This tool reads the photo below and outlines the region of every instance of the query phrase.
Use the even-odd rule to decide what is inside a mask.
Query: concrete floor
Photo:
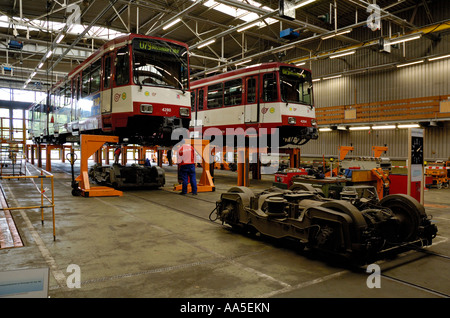
[[[257,238],[247,237],[233,232],[218,222],[207,220],[221,194],[236,184],[236,174],[229,171],[215,171],[216,191],[183,197],[172,191],[176,178],[176,167],[166,167],[166,186],[160,190],[127,190],[122,197],[72,197],[70,165],[53,162],[52,167],[55,182],[56,240],[53,240],[51,209],[45,210],[45,224],[41,224],[40,212],[36,210],[21,210],[12,212],[25,247],[0,250],[1,271],[46,267],[50,268],[49,297],[54,298],[279,298],[438,298],[443,296],[431,290],[450,295],[450,284],[448,259],[416,252],[407,252],[394,259],[377,262],[381,267],[381,288],[369,289],[366,284],[368,274],[324,261],[306,252],[300,252],[289,246]],[[430,251],[450,256],[450,189],[430,189],[425,192],[425,205],[427,214],[431,215],[440,230]],[[21,180],[1,180],[10,207],[40,203],[40,197],[32,183]],[[73,271],[66,271],[71,264],[77,264],[81,271],[81,288],[68,288],[67,281]],[[274,176],[264,176],[262,181],[251,180],[251,189],[257,191],[270,187]],[[38,174],[36,167],[28,165],[29,172]],[[428,288],[420,288],[411,284]]]

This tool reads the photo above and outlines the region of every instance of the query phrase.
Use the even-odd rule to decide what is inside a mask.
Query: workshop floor
[[[24,246],[0,250],[1,271],[47,267],[50,271],[49,296],[53,298],[275,298],[438,298],[450,294],[450,283],[448,259],[419,252],[407,252],[394,259],[377,262],[382,269],[381,288],[368,288],[366,282],[368,275],[364,270],[358,271],[325,261],[307,252],[299,252],[292,247],[268,240],[240,235],[217,222],[210,222],[209,216],[221,194],[236,184],[236,172],[215,170],[216,192],[201,193],[197,196],[187,195],[182,197],[172,190],[176,177],[176,167],[166,167],[166,186],[159,190],[126,190],[122,197],[75,197],[71,195],[71,182],[70,165],[56,162],[52,163],[55,186],[55,199],[56,241],[53,235],[51,208],[44,211],[45,223],[41,224],[40,210],[17,210],[12,213]],[[430,250],[443,255],[450,255],[450,189],[430,189],[425,192],[425,208],[440,230]],[[32,182],[20,179],[1,180],[9,207],[40,205],[40,196]],[[67,282],[71,273],[67,268],[72,264],[78,265],[81,271],[81,288],[69,288]],[[266,175],[259,181],[251,180],[250,188],[256,191],[272,186],[273,176]],[[27,165],[31,174],[40,173],[35,166]]]

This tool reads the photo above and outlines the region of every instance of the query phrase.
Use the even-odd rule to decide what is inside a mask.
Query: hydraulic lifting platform
[[[83,134],[80,137],[81,154],[80,165],[80,175],[74,179],[78,182],[78,189],[81,195],[85,197],[92,197],[115,196],[122,196],[123,192],[110,187],[104,186],[99,186],[91,187],[89,180],[88,169],[88,158],[90,157],[101,148],[102,148],[105,143],[119,143],[119,137],[115,136],[87,135]]]
[[[211,192],[215,191],[215,187],[211,173],[210,167],[210,163],[212,163],[211,155],[210,140],[191,139],[187,139],[184,143],[192,145],[197,153],[201,156],[202,160],[202,167],[203,171],[199,181],[197,184],[197,192]],[[174,191],[181,191],[182,187],[181,183],[174,186]],[[192,191],[190,183],[188,185],[188,193]]]

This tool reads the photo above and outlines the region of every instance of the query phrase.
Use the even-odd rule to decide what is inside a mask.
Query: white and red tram
[[[318,133],[315,112],[311,71],[294,65],[276,62],[272,62],[248,67],[209,77],[191,82],[191,118],[192,116],[191,127],[201,127],[203,138],[208,137],[208,128],[220,129],[223,135],[230,134],[236,134],[240,131],[247,131],[249,127],[258,133],[278,131],[280,145],[292,144],[301,146],[310,140],[318,138]]]
[[[34,104],[29,108],[30,131],[32,140],[41,143],[64,143],[83,133],[96,134],[107,134],[119,136],[119,141],[144,145],[164,145],[171,144],[171,134],[174,129],[183,127],[188,128],[190,119],[189,64],[188,48],[186,44],[171,40],[134,34],[119,37],[106,43],[53,87],[45,100]]]

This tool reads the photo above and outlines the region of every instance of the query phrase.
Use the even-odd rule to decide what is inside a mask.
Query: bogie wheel
[[[363,216],[359,210],[349,202],[340,200],[335,200],[331,201],[325,202],[319,206],[327,208],[340,212],[341,212],[350,216],[355,225],[355,228],[364,228],[368,225],[367,224]],[[356,232],[359,233],[359,231]]]
[[[424,207],[415,199],[413,197],[401,194],[395,194],[393,195],[389,195],[380,200],[380,205],[390,209],[399,221],[399,227],[398,240],[401,242],[413,241],[417,237],[421,220],[426,215]]]
[[[230,193],[242,193],[243,195],[241,196],[243,205],[245,206],[249,206],[250,205],[250,201],[251,199],[254,195],[253,191],[246,187],[240,186],[230,188],[227,192]]]
[[[314,187],[310,184],[304,183],[294,182],[289,188],[289,190],[301,190],[310,191],[318,194],[322,196],[323,197],[325,196],[322,190]]]

